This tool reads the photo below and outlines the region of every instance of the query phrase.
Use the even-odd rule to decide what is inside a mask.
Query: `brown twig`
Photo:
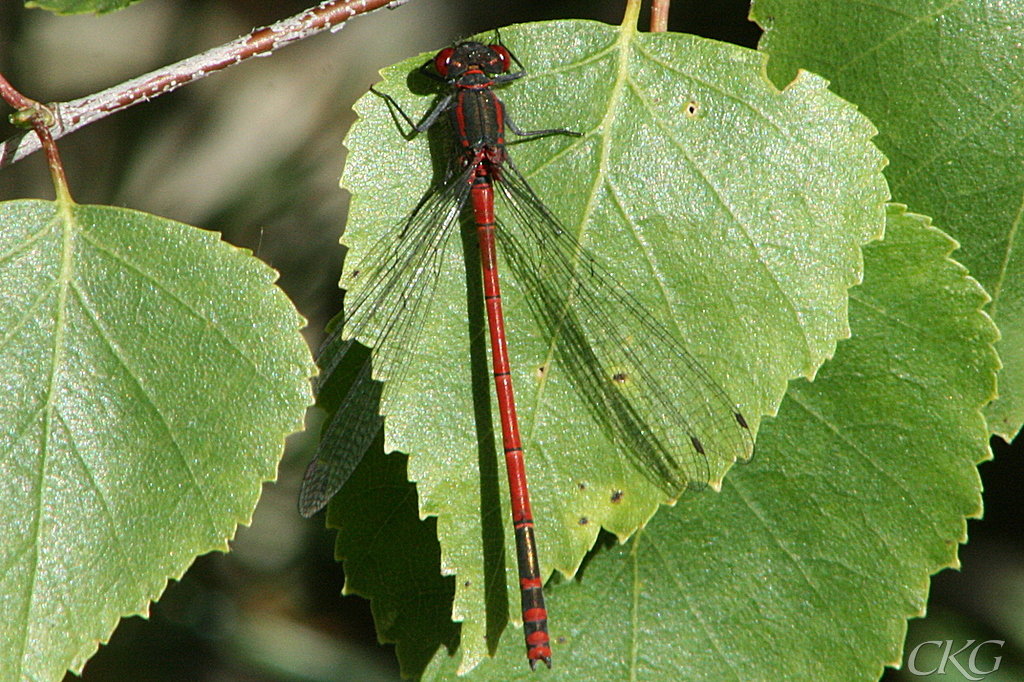
[[[670,0],[652,0],[651,11],[650,32],[667,32]]]
[[[10,84],[4,76],[0,73],[0,96],[11,106],[19,111],[27,109],[38,103],[23,95]]]
[[[401,5],[405,0],[328,0],[317,6],[267,27],[259,28],[238,39],[92,95],[68,102],[49,105],[55,119],[48,131],[54,140],[97,120],[140,102],[144,102],[213,73],[256,56],[265,56],[284,46],[328,29],[337,29],[351,17],[385,7]],[[41,145],[38,136],[27,132],[13,136],[0,145],[0,169],[40,149]]]

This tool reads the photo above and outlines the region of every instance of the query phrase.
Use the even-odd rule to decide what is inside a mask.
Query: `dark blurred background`
[[[587,18],[618,24],[624,0],[412,0],[406,6],[355,19],[338,34],[326,33],[110,117],[61,140],[61,152],[76,201],[136,208],[222,233],[226,241],[248,248],[282,273],[280,284],[309,322],[306,337],[314,348],[340,303],[337,287],[343,253],[338,241],[345,218],[347,197],[337,186],[345,155],[341,140],[354,117],[349,107],[377,77],[377,70],[410,55],[440,47],[460,37],[507,24],[561,18]],[[85,669],[84,680],[342,681],[399,679],[392,647],[377,645],[368,601],[339,595],[345,578],[333,557],[333,533],[295,513],[298,483],[315,443],[301,433],[291,438],[277,483],[267,485],[251,526],[240,528],[231,553],[201,556],[180,582],[172,582],[148,619],[126,618]],[[206,49],[305,9],[310,2],[294,0],[149,0],[107,16],[56,17],[40,10],[25,10],[17,0],[0,0],[0,70],[24,93],[43,102],[77,98]],[[995,460],[980,466],[985,485],[986,519],[969,523],[971,543],[961,548],[962,572],[944,571],[933,580],[928,618],[911,622],[906,651],[926,640],[1006,639],[1001,672],[985,679],[1024,679],[1024,545],[1020,454],[997,441]],[[760,32],[747,18],[748,0],[673,1],[670,28],[755,48]],[[54,196],[41,154],[0,171],[0,199]],[[884,680],[921,679],[890,669]]]

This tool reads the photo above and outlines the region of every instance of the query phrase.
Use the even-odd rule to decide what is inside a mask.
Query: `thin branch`
[[[350,17],[402,4],[407,0],[328,0],[315,7],[267,27],[259,28],[238,39],[92,95],[68,102],[48,105],[56,118],[49,130],[54,141],[88,124],[140,102],[144,102],[213,73],[256,56],[265,56],[280,48],[328,29],[338,30]],[[11,137],[0,146],[0,169],[40,149],[40,140],[34,132],[29,131]]]
[[[0,96],[4,100],[13,108],[19,111],[30,108],[38,103],[26,97],[12,86],[2,74],[0,74]]]

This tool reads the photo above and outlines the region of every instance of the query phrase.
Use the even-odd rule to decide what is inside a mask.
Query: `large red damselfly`
[[[525,76],[523,64],[503,46],[468,41],[441,51],[420,71],[449,85],[449,90],[418,125],[388,95],[380,93],[419,134],[431,127],[444,113],[449,115],[455,149],[447,174],[394,230],[376,243],[357,269],[347,272],[344,323],[331,328],[318,358],[321,373],[317,390],[330,380],[359,341],[372,351],[357,362],[353,386],[323,430],[317,454],[307,471],[300,495],[300,511],[308,517],[322,508],[346,481],[374,439],[388,413],[389,395],[404,378],[402,359],[419,338],[421,316],[438,280],[443,252],[469,199],[479,247],[495,384],[508,475],[517,552],[527,656],[532,668],[540,660],[552,665],[543,591],[502,315],[496,242],[523,289],[530,309],[561,365],[583,396],[593,420],[632,462],[660,487],[675,496],[687,487],[700,488],[709,482],[709,457],[730,462],[751,456],[753,436],[735,404],[671,332],[646,311],[547,209],[506,154],[505,126],[521,137],[580,134],[561,129],[522,131],[508,117],[493,87]],[[497,195],[503,208],[497,217],[493,206]]]

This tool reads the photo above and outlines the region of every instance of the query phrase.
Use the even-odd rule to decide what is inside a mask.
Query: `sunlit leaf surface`
[[[847,334],[847,289],[861,278],[861,244],[881,236],[887,191],[880,172],[884,160],[869,141],[875,130],[854,108],[828,92],[822,80],[806,74],[781,93],[764,78],[764,57],[747,49],[685,35],[637,33],[591,22],[561,22],[506,29],[501,36],[531,74],[500,89],[510,115],[524,130],[563,126],[582,133],[580,138],[553,136],[510,146],[510,154],[542,199],[639,304],[677,337],[738,405],[755,429],[761,415],[774,413],[790,378],[813,373]],[[462,622],[463,669],[470,669],[492,649],[509,616],[518,620],[518,591],[503,472],[475,413],[470,338],[482,338],[471,328],[462,245],[455,238],[444,253],[440,280],[385,424],[386,450],[409,453],[409,478],[417,483],[420,513],[437,517],[442,572],[457,575],[453,619]],[[508,267],[502,281],[514,374],[543,569],[573,575],[603,526],[625,539],[670,498],[605,437],[565,368],[549,360],[549,349]],[[358,269],[371,244],[396,227],[431,184],[447,132],[442,129],[405,141],[383,99],[371,94],[356,106],[362,119],[352,128],[344,185],[353,193],[346,268]],[[438,91],[409,76],[430,56],[423,55],[388,69],[379,89],[395,96],[411,112],[427,112]],[[717,465],[710,478],[715,487],[727,468]]]
[[[225,547],[239,523],[248,523],[264,482],[275,477],[285,435],[300,428],[309,396],[310,357],[298,329],[304,322],[274,283],[277,274],[245,252],[221,242],[215,234],[127,209],[17,200],[0,206],[0,467],[0,679],[60,680],[68,667],[78,671],[123,615],[145,613],[170,578],[179,578],[197,555]]]
[[[999,379],[999,398],[987,411],[992,431],[1010,441],[1024,423],[1024,235],[1021,229],[1024,198],[1024,3],[974,0],[938,4],[927,0],[891,0],[856,4],[841,0],[756,0],[751,15],[766,29],[760,48],[770,55],[769,73],[777,83],[786,83],[800,67],[829,78],[833,90],[857,105],[879,129],[878,145],[891,161],[885,172],[895,200],[931,217],[961,244],[956,256],[993,296],[988,309],[1003,335],[997,347],[1004,366]]]
[[[632,680],[767,680],[873,682],[886,664],[898,664],[908,618],[924,613],[930,573],[957,564],[957,543],[966,541],[966,518],[981,514],[981,484],[975,464],[989,457],[987,428],[980,409],[992,397],[998,363],[992,345],[997,332],[980,309],[988,297],[962,267],[947,259],[953,242],[922,218],[892,207],[884,241],[865,248],[865,284],[850,291],[851,336],[813,382],[796,381],[776,417],[762,424],[755,461],[727,476],[721,495],[694,495],[661,512],[626,544],[598,549],[578,580],[549,586],[554,660],[551,679],[607,681]],[[464,677],[454,675],[459,662],[440,649],[423,680],[532,680],[518,638],[505,636],[496,658]]]

